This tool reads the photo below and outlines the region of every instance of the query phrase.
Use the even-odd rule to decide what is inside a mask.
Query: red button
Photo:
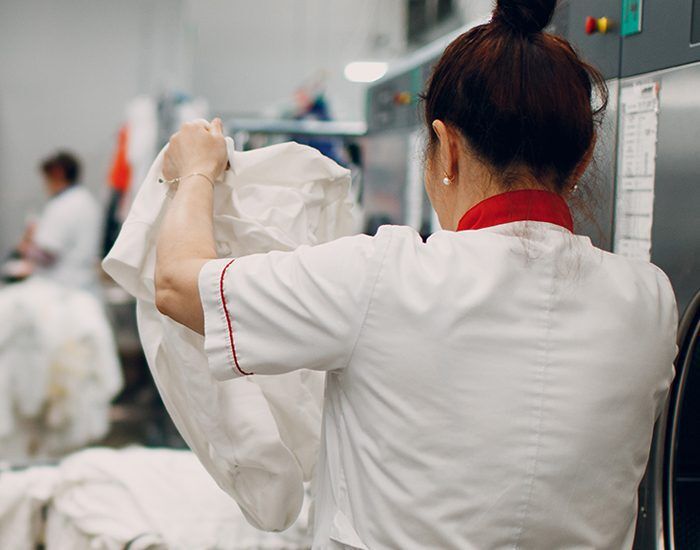
[[[411,93],[404,91],[403,92],[399,92],[394,95],[394,100],[395,104],[400,105],[409,105],[412,100]]]
[[[586,34],[590,35],[594,34],[597,30],[597,19],[594,17],[590,16],[586,18],[585,25],[585,30]]]

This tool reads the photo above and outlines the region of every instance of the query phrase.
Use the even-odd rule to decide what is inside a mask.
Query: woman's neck
[[[552,190],[547,182],[539,182],[529,171],[519,170],[512,170],[506,175],[500,175],[496,176],[481,163],[470,162],[461,167],[458,179],[455,183],[453,200],[450,201],[450,206],[443,229],[456,230],[460,220],[468,210],[482,201],[499,194],[510,191],[529,189],[540,190]]]

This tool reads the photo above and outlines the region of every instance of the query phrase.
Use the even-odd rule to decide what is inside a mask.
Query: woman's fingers
[[[211,125],[210,122],[204,119],[193,119],[195,120],[188,121],[183,123],[182,128],[186,128],[189,130],[195,130],[199,128],[202,128],[209,131]]]
[[[213,120],[210,126],[210,132],[214,135],[223,136],[223,125],[221,119],[217,117],[217,118],[213,119]]]
[[[193,173],[200,172],[205,174],[216,180],[226,167],[227,161],[227,155],[223,132],[223,123],[217,118],[210,123],[203,120],[198,120],[184,123],[178,132],[172,136],[165,154],[163,168],[163,176],[167,179],[186,176]]]

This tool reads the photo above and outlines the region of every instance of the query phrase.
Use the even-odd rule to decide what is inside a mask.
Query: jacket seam
[[[551,279],[551,283],[547,308],[545,312],[545,327],[543,356],[543,362],[539,372],[539,395],[537,425],[535,436],[535,447],[531,465],[528,473],[527,490],[527,495],[521,507],[520,520],[518,528],[513,545],[514,550],[520,548],[521,541],[525,528],[526,521],[529,514],[540,457],[543,421],[544,416],[545,391],[546,387],[545,380],[547,371],[550,366],[550,357],[552,320],[553,303],[555,295],[556,279],[556,274],[552,272]]]
[[[383,248],[382,257],[369,294],[362,320],[359,326],[352,346],[349,353],[347,361],[343,364],[343,370],[349,365],[354,355],[362,333],[365,326],[378,282],[383,271],[389,247],[393,241],[394,233],[392,232]]]

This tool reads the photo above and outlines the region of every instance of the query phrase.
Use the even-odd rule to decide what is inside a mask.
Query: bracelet
[[[215,184],[211,177],[203,173],[199,172],[195,172],[184,176],[179,176],[173,179],[167,180],[161,177],[157,178],[159,183],[164,183],[170,185],[177,185],[182,181],[188,178],[196,176],[200,176],[204,178],[211,184],[212,188],[214,188]]]

